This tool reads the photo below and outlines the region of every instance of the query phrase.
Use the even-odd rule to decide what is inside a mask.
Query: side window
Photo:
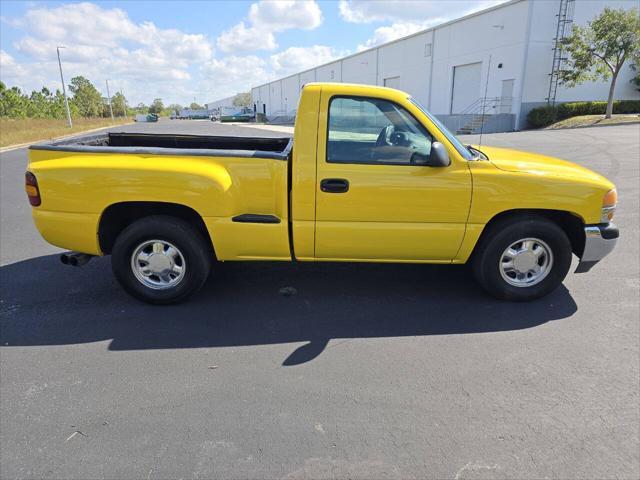
[[[415,165],[426,164],[429,159],[433,138],[419,122],[408,112],[400,106],[385,100],[370,98],[337,97],[330,100],[329,113],[327,149],[327,163],[347,163]]]

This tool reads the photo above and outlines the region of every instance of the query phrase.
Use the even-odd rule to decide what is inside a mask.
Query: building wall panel
[[[305,84],[316,82],[316,69],[313,69],[308,71],[300,73],[300,85],[301,89]]]
[[[296,76],[288,77],[282,80],[282,110],[288,115],[293,113],[297,108],[299,97],[299,75],[294,75]]]
[[[338,62],[333,62],[326,65],[320,66],[315,69],[318,82],[341,82],[341,61],[336,61]]]
[[[379,47],[378,56],[378,85],[384,85],[384,79],[398,77],[398,89],[408,92],[422,104],[428,107],[429,95],[429,85],[433,46],[433,32],[427,32],[402,41]]]
[[[359,83],[373,85],[377,84],[376,68],[377,56],[376,50],[370,50],[348,58],[345,58],[342,62],[342,76],[341,81],[344,83]]]

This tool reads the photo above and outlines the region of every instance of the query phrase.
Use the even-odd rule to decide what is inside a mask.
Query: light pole
[[[66,89],[62,69],[60,57],[60,49],[66,47],[61,46],[57,46],[57,54],[60,72],[61,80],[63,91],[63,95],[65,104],[68,126],[70,129],[73,126],[69,108],[68,99],[66,93]]]
[[[106,85],[108,97],[108,101],[110,110],[110,114],[113,122],[114,118],[111,100],[109,88],[108,79],[106,81]]]

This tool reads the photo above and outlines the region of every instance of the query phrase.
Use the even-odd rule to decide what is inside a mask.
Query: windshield
[[[473,160],[474,158],[473,154],[469,151],[459,139],[454,135],[433,115],[417,101],[413,98],[409,97],[409,100],[425,114],[436,126],[445,136],[451,143],[461,156],[467,160]]]

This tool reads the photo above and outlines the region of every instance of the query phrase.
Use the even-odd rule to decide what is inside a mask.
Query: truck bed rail
[[[61,140],[53,142],[33,144],[29,149],[70,152],[141,154],[182,156],[248,157],[275,159],[285,161],[289,159],[293,145],[293,139],[288,137],[275,138],[261,137],[238,137],[162,134],[118,133],[100,134]]]

